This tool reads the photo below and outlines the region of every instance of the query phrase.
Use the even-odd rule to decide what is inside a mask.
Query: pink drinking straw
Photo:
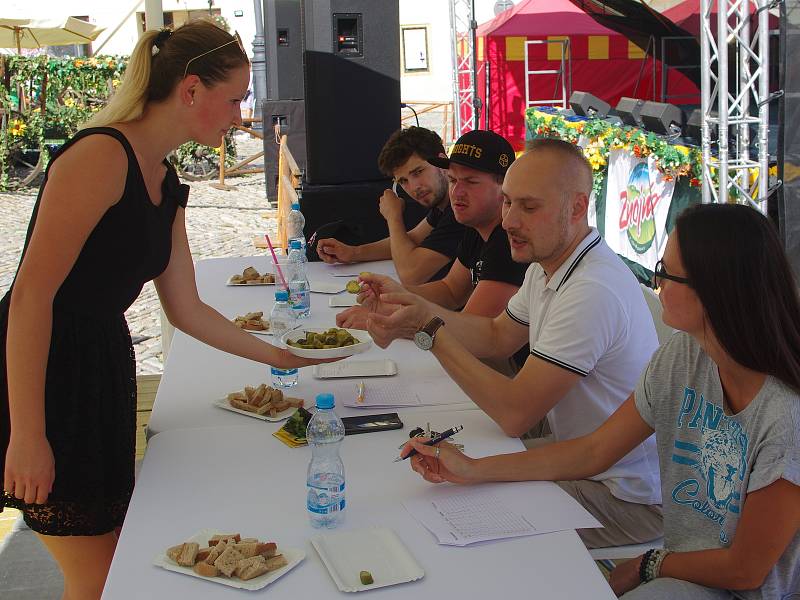
[[[288,291],[288,285],[283,274],[278,261],[275,251],[268,234],[265,234],[265,237],[272,255],[273,259],[276,269],[284,288]]]

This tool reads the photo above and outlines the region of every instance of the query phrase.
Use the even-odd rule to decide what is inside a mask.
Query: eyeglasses
[[[245,57],[247,56],[246,51],[245,51],[239,34],[235,30],[232,40],[205,52],[189,60],[186,65],[183,76],[184,79],[188,72],[188,68],[192,62],[231,44],[236,43],[238,44],[239,48]]]
[[[666,270],[664,266],[663,260],[659,260],[656,264],[653,276],[653,282],[655,287],[660,287],[662,282],[658,281],[665,279],[687,285],[691,285],[689,279],[687,278],[669,274]]]

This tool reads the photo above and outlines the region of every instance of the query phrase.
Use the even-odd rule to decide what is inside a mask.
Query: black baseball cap
[[[510,143],[503,137],[491,131],[485,130],[474,130],[461,136],[452,147],[449,158],[438,157],[428,158],[429,163],[440,168],[447,169],[451,163],[462,165],[481,171],[504,175],[515,159],[514,151]]]

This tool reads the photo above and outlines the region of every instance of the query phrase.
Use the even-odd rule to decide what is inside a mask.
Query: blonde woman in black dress
[[[177,29],[145,32],[132,54],[123,83],[108,105],[53,158],[33,212],[20,265],[11,290],[0,302],[0,473],[3,477],[0,506],[17,507],[63,569],[66,600],[99,599],[134,485],[136,385],[134,355],[124,314],[148,280],[153,279],[169,320],[179,329],[219,349],[271,365],[290,367],[312,364],[245,333],[199,299],[183,218],[189,189],[180,183],[164,156],[189,139],[214,147],[231,126],[241,122],[240,103],[248,89],[250,66],[240,40],[206,21],[193,21]]]

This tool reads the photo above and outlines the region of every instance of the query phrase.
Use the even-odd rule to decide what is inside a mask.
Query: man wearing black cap
[[[448,184],[443,170],[432,166],[425,158],[445,153],[442,141],[435,132],[421,127],[410,127],[396,132],[387,140],[378,158],[378,167],[418,203],[429,209],[428,216],[408,232],[403,218],[404,201],[397,195],[396,188],[385,190],[379,201],[379,210],[387,222],[389,237],[375,242],[359,245],[350,245],[334,238],[321,238],[317,245],[317,254],[326,263],[351,263],[392,259],[399,278],[406,285],[416,285],[444,277],[448,272],[456,257],[456,253],[465,228],[455,220],[448,198]]]
[[[444,279],[416,286],[408,286],[409,290],[447,309],[459,309],[472,314],[493,317],[501,313],[509,300],[522,285],[527,264],[512,261],[508,239],[502,227],[502,184],[505,173],[515,157],[512,147],[504,138],[490,131],[476,130],[463,135],[454,145],[449,158],[441,157],[428,158],[428,162],[447,171],[451,207],[457,221],[467,227],[457,252],[457,259]],[[356,307],[337,314],[337,325],[347,327],[365,327],[368,307]]]

